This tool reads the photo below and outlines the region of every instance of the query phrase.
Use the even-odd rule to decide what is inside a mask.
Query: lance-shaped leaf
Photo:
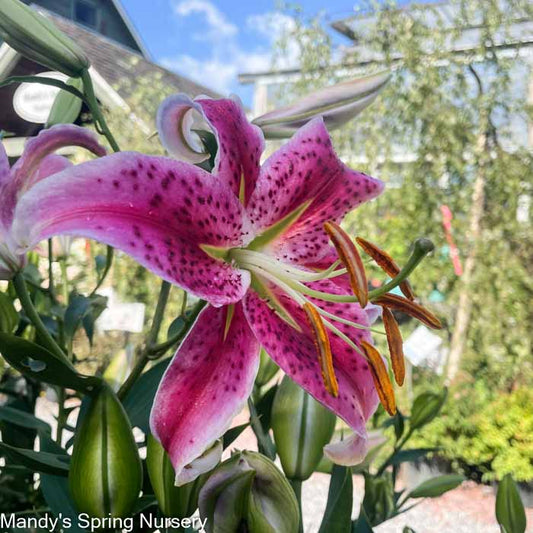
[[[289,137],[298,129],[310,120],[321,115],[330,130],[341,126],[356,116],[371,104],[387,83],[390,77],[389,72],[381,72],[376,74],[339,83],[322,89],[312,93],[292,104],[257,117],[253,122],[261,128],[266,138],[284,138]]]
[[[327,505],[319,531],[319,533],[350,533],[352,527],[351,520],[351,515],[353,500],[353,487],[351,470],[347,467],[335,465],[332,474],[329,488]]]
[[[436,477],[428,480],[422,483],[408,494],[406,498],[418,498],[427,497],[432,498],[440,496],[446,492],[455,488],[461,484],[464,480],[464,476],[455,474],[449,474]]]
[[[496,518],[504,533],[524,533],[526,529],[526,517],[524,507],[519,494],[515,482],[508,473],[502,480],[499,485],[496,501]]]
[[[12,462],[23,465],[33,471],[48,474],[63,476],[68,475],[69,465],[69,457],[67,456],[54,454],[46,452],[37,452],[33,450],[11,446],[3,442],[0,442],[0,456],[8,457]]]
[[[5,293],[0,293],[0,332],[8,333],[12,332],[18,323],[19,319],[18,314],[13,305],[11,298]]]
[[[414,401],[411,412],[410,423],[411,432],[417,429],[419,429],[433,420],[439,413],[447,398],[447,389],[443,389],[440,395],[430,392],[421,393]]]
[[[59,358],[41,346],[16,336],[0,333],[0,353],[9,364],[23,374],[39,381],[70,388],[87,393],[92,393],[101,383],[100,378],[80,374],[65,360]]]

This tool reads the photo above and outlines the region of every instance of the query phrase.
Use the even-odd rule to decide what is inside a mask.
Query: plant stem
[[[66,420],[64,405],[66,395],[64,387],[60,387],[58,391],[58,413],[57,422],[56,443],[61,446],[63,431]]]
[[[34,305],[28,292],[27,287],[22,272],[18,272],[14,277],[12,281],[14,287],[16,291],[22,307],[28,318],[32,323],[45,347],[51,351],[55,355],[68,364],[72,368],[74,368],[62,350],[44,325]]]
[[[106,253],[106,264],[103,272],[95,287],[89,296],[93,296],[101,286],[105,280],[111,268],[113,262],[114,252],[114,248],[110,246],[107,246]]]
[[[48,238],[48,262],[49,284],[48,289],[49,295],[53,303],[56,303],[55,290],[54,284],[53,265],[53,245],[52,238]]]
[[[427,239],[422,238],[415,240],[413,252],[405,265],[397,275],[397,276],[382,286],[369,292],[368,296],[370,300],[374,299],[387,293],[398,286],[411,274],[428,253],[434,249],[433,243]]]
[[[92,114],[96,122],[100,127],[104,135],[107,139],[114,152],[119,152],[120,148],[114,137],[109,129],[104,116],[97,101],[94,91],[92,80],[88,71],[87,70],[82,74],[82,78],[84,87],[84,92]]]
[[[120,399],[124,397],[142,373],[150,358],[150,348],[156,343],[160,330],[171,288],[171,283],[162,281],[157,304],[153,319],[151,328],[146,341],[144,348],[141,352],[137,361],[129,376],[120,388],[117,394]]]
[[[63,256],[59,261],[61,270],[62,280],[62,290],[63,304],[68,307],[69,302],[68,281],[66,260]]]
[[[253,400],[251,396],[248,399],[248,406],[250,414],[250,423],[253,431],[257,439],[259,451],[273,461],[276,455],[273,443],[268,433],[264,431]]]
[[[288,479],[289,482],[295,494],[298,504],[300,516],[299,521],[299,533],[303,533],[303,524],[302,501],[302,481],[294,479]]]
[[[206,301],[200,300],[194,307],[189,315],[185,319],[185,323],[181,330],[166,341],[162,343],[148,347],[148,352],[152,359],[159,357],[165,353],[169,349],[182,340],[186,335],[192,326],[201,311],[207,303]]]

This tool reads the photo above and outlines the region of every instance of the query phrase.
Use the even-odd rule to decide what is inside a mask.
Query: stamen
[[[396,383],[400,386],[403,385],[405,377],[405,362],[403,350],[403,343],[401,333],[398,324],[391,311],[385,307],[383,309],[383,321],[386,333],[392,367]]]
[[[348,320],[342,317],[339,317],[333,314],[326,311],[318,306],[316,306],[317,311],[324,317],[329,318],[338,322],[348,325],[357,329],[367,330],[368,331],[379,334],[385,334],[383,331],[363,325],[353,321]]]
[[[334,245],[338,255],[348,272],[351,286],[353,292],[356,296],[362,308],[366,307],[368,300],[368,287],[364,267],[359,254],[351,238],[339,225],[332,221],[324,223],[324,228]]]
[[[365,341],[361,341],[361,344],[365,352],[370,365],[371,372],[380,401],[387,412],[392,416],[396,414],[396,405],[393,387],[391,382],[385,365],[381,356],[376,348]]]
[[[436,316],[422,306],[403,297],[391,294],[385,294],[378,297],[373,301],[377,304],[390,309],[400,311],[405,313],[420,321],[432,329],[442,329],[442,324]]]
[[[305,312],[310,326],[313,333],[314,342],[317,349],[323,382],[326,389],[331,396],[338,397],[338,383],[335,375],[329,338],[323,321],[316,309],[312,304],[306,302],[303,306]]]
[[[362,248],[377,264],[390,278],[396,277],[400,272],[400,268],[389,254],[374,244],[360,237],[356,237],[356,241]],[[399,286],[403,294],[410,300],[415,300],[415,295],[408,280],[404,280]]]

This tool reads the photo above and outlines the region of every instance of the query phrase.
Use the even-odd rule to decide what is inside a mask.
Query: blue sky
[[[271,64],[272,43],[286,25],[291,23],[287,16],[276,11],[275,0],[123,0],[123,4],[155,61],[177,72],[193,79],[224,94],[232,92],[240,95],[246,103],[250,103],[251,90],[238,84],[237,73],[268,70]],[[307,15],[323,11],[329,19],[334,20],[353,13],[355,3],[344,0],[329,0],[324,11],[324,0],[306,0],[301,2]],[[348,42],[341,37],[340,42]]]

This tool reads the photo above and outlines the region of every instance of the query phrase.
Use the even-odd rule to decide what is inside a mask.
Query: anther
[[[361,341],[361,345],[369,362],[371,372],[378,395],[381,403],[387,412],[392,416],[396,414],[396,405],[393,387],[383,360],[377,349],[366,341]]]
[[[400,268],[389,254],[374,244],[358,236],[356,240],[361,247],[391,279],[395,277],[400,273]],[[399,286],[403,294],[410,300],[414,300],[415,296],[414,292],[408,280],[404,280]]]
[[[338,384],[334,370],[331,348],[328,334],[323,321],[318,312],[312,304],[307,302],[302,305],[305,312],[311,329],[313,333],[313,338],[318,354],[322,377],[324,385],[329,394],[335,397],[338,397]]]
[[[420,321],[432,329],[442,329],[442,324],[438,318],[432,313],[422,306],[403,297],[388,293],[376,298],[373,302],[387,308],[405,313]]]
[[[391,311],[384,307],[382,316],[388,343],[390,357],[392,368],[396,383],[400,386],[403,385],[405,377],[405,362],[404,358],[402,337],[399,328],[398,324]]]
[[[366,307],[368,300],[368,288],[366,276],[361,258],[351,238],[339,225],[332,221],[324,223],[324,229],[328,234],[335,248],[340,259],[346,268],[348,272],[351,287],[354,294],[357,298],[362,308]]]

